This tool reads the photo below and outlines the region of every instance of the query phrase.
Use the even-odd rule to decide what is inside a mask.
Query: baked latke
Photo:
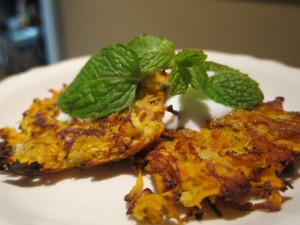
[[[163,73],[155,73],[146,77],[141,83],[138,89],[136,99],[131,107],[119,113],[114,113],[101,119],[85,120],[78,118],[70,118],[67,120],[59,120],[61,113],[57,103],[58,96],[65,90],[55,91],[51,90],[53,96],[45,99],[35,99],[30,107],[24,114],[19,129],[7,127],[0,129],[0,136],[3,140],[0,139],[0,170],[11,173],[33,175],[49,172],[53,172],[76,167],[89,167],[100,164],[115,161],[126,158],[133,155],[159,138],[165,128],[162,119],[164,115],[165,87],[168,77]]]
[[[280,193],[293,186],[282,173],[295,163],[300,153],[300,114],[296,112],[287,112],[283,110],[283,98],[278,98],[274,101],[260,104],[257,108],[251,111],[240,109],[235,110],[222,118],[212,120],[207,128],[197,131],[182,129],[175,131],[166,131],[159,142],[154,146],[154,150],[147,152],[145,158],[137,160],[145,171],[141,172],[133,189],[124,199],[129,202],[128,214],[133,214],[137,220],[148,220],[153,223],[159,223],[166,219],[175,219],[179,224],[188,221],[190,217],[201,219],[207,212],[207,204],[219,215],[223,214],[219,207],[230,208],[245,211],[260,209],[271,211],[279,210],[284,200]],[[149,173],[154,181],[155,191],[143,187],[142,173]]]

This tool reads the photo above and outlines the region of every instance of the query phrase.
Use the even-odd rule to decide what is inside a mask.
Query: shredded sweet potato
[[[0,169],[7,172],[31,175],[47,172],[52,172],[77,167],[89,167],[100,164],[115,161],[126,158],[138,152],[159,138],[165,128],[162,119],[165,108],[164,104],[165,98],[165,87],[168,77],[162,73],[156,73],[148,76],[140,85],[136,100],[130,108],[119,113],[115,113],[101,119],[87,120],[83,120],[76,118],[64,121],[59,120],[60,109],[56,103],[58,97],[63,90],[59,91],[52,91],[52,97],[44,99],[35,99],[32,105],[25,113],[20,125],[20,130],[8,127],[0,129],[0,136],[5,140],[0,145]]]
[[[193,214],[198,218],[205,214],[203,207],[204,202],[208,201],[213,208],[218,212],[218,204],[222,203],[229,207],[241,210],[250,210],[261,209],[276,211],[280,209],[283,201],[281,193],[291,186],[281,175],[283,170],[289,165],[294,163],[300,152],[300,113],[287,112],[282,109],[283,98],[278,98],[274,101],[262,104],[252,111],[238,109],[220,119],[216,119],[211,122],[208,128],[203,129],[199,132],[186,129],[181,129],[177,131],[166,131],[156,147],[145,156],[145,173],[151,173],[155,186],[155,192],[148,189],[137,194],[130,204],[130,211],[136,219],[141,220],[146,219],[153,223],[159,223],[167,218],[176,220],[180,224]],[[183,207],[186,215],[180,219]],[[252,201],[253,199],[260,200],[259,202]]]

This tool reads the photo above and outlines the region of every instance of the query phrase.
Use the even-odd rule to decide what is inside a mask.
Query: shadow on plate
[[[51,173],[34,176],[15,175],[7,174],[3,174],[0,176],[7,176],[4,178],[2,178],[3,182],[13,185],[21,187],[26,187],[43,186],[41,185],[48,186],[53,185],[61,181],[68,179],[73,179],[77,180],[82,179],[91,179],[92,182],[97,181],[109,179],[117,176],[126,174],[129,175],[135,175],[131,167],[131,163],[127,160],[122,160],[117,162],[100,165],[91,168],[79,169],[70,169],[62,171]]]

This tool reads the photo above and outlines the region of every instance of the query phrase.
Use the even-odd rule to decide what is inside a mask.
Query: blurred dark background
[[[42,33],[43,28],[41,22],[39,1],[35,0],[0,0],[0,75],[7,75],[21,72],[36,66],[46,64],[45,44]]]
[[[300,0],[163,0],[153,0],[149,1],[143,0],[55,0],[0,0],[0,78],[25,71],[33,67],[50,64],[66,59],[94,53],[109,43],[116,42],[126,43],[134,37],[142,33],[146,33],[164,36],[174,42],[177,48],[198,48],[232,53],[247,54],[262,58],[266,58],[279,61],[291,66],[300,67]]]

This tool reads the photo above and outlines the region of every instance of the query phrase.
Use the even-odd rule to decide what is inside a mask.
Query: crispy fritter
[[[130,108],[119,113],[115,113],[103,118],[95,120],[84,120],[72,118],[68,121],[63,121],[59,120],[60,110],[57,104],[57,98],[63,91],[52,91],[52,97],[41,100],[36,98],[28,111],[26,111],[20,125],[20,130],[12,128],[4,128],[0,129],[0,136],[5,141],[0,144],[0,169],[8,172],[32,175],[47,172],[52,172],[75,167],[89,167],[126,158],[136,153],[160,137],[165,128],[162,122],[162,118],[164,114],[165,88],[167,81],[167,76],[162,73],[157,73],[148,76],[140,85],[136,100]]]
[[[135,187],[124,199],[130,203],[128,213],[133,215],[139,220],[147,219],[154,224],[160,222],[166,217],[175,218],[180,224],[188,219],[193,213],[197,219],[206,213],[203,210],[203,204],[208,201],[218,214],[222,214],[216,206],[221,202],[226,205],[239,210],[246,210],[263,209],[275,211],[280,209],[283,199],[280,192],[286,190],[290,185],[288,181],[281,176],[283,170],[289,165],[293,164],[300,153],[300,114],[296,112],[285,112],[282,107],[283,98],[278,98],[271,102],[263,103],[252,111],[238,109],[220,119],[216,119],[211,122],[208,128],[203,129],[199,132],[186,129],[165,132],[162,139],[155,148],[145,156],[145,170],[150,173],[154,181],[156,191],[154,192],[147,188],[141,191],[141,181],[137,182]],[[185,217],[180,219],[182,207],[185,209]]]

